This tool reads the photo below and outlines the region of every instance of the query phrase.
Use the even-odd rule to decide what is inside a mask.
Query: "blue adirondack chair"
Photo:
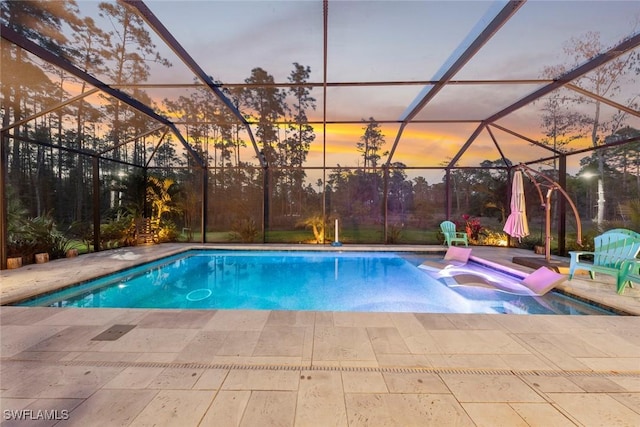
[[[633,286],[632,281],[640,285],[640,259],[631,259],[622,263],[622,290],[618,293],[622,293],[627,285],[631,287]]]
[[[455,242],[465,243],[463,244],[468,247],[468,238],[466,233],[456,231],[456,226],[453,222],[449,221],[445,221],[440,224],[441,230],[444,236],[447,246],[451,246]]]
[[[635,260],[640,250],[640,234],[630,230],[622,229],[615,229],[606,232],[594,238],[594,243],[595,249],[593,252],[583,251],[570,251],[571,260],[570,261],[569,280],[571,280],[576,270],[587,270],[592,280],[595,278],[595,273],[600,273],[613,276],[616,280],[617,292],[621,294],[630,280],[629,275],[634,276],[632,269],[633,264],[629,264],[630,260]],[[585,255],[589,255],[593,257],[593,262],[587,262],[580,258]]]

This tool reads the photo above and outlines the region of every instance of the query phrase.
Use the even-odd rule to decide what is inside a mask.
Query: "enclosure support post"
[[[269,186],[270,180],[268,164],[263,169],[263,210],[262,227],[263,243],[266,243],[266,233],[268,229],[269,219]]]
[[[550,256],[551,234],[551,229],[550,225],[551,217],[550,213],[551,211],[551,197],[553,192],[555,188],[551,186],[547,191],[546,195],[545,204],[545,259],[547,262],[550,261]]]
[[[92,179],[93,183],[93,230],[94,252],[100,251],[100,174],[99,157],[95,156],[93,158],[93,175]]]
[[[389,171],[387,165],[383,165],[383,204],[382,211],[383,215],[384,231],[383,238],[385,244],[389,243],[388,240],[388,185]]]
[[[144,191],[142,205],[143,205],[142,214],[142,218],[146,218],[150,217],[149,209],[147,199],[147,190],[149,185],[148,178],[148,168],[144,166],[143,171],[143,187]]]
[[[208,169],[206,166],[202,168],[202,195],[201,218],[201,243],[206,243],[206,231],[208,219],[207,217],[208,207]]]
[[[558,254],[562,256],[566,256],[566,200],[563,198],[558,198],[558,214],[559,212],[558,220]],[[566,155],[563,154],[559,157],[558,182],[562,188],[566,188]]]
[[[6,190],[7,178],[6,176],[8,167],[8,151],[6,145],[8,141],[4,132],[2,131],[0,145],[0,269],[5,270],[7,267],[7,262],[8,252],[7,248],[8,230]]]
[[[451,201],[450,188],[451,190],[450,181],[450,169],[448,168],[444,171],[446,172],[445,177],[445,217],[448,221],[449,220],[451,216]]]

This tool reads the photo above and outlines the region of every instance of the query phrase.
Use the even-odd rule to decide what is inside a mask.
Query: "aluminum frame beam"
[[[539,89],[524,97],[507,107],[484,120],[482,126],[492,124],[496,121],[556,90],[560,88],[568,85],[573,81],[601,66],[615,59],[640,46],[640,33],[636,33],[608,50],[594,57],[559,77],[551,83]],[[452,167],[466,151],[478,135],[474,133],[465,143],[451,161],[447,167]]]
[[[128,144],[135,141],[140,138],[143,138],[159,131],[167,127],[167,126],[163,124],[133,137],[102,151],[98,152],[99,155],[103,155]]]
[[[623,105],[615,102],[586,90],[579,87],[579,86],[572,84],[567,84],[566,87],[587,97],[591,98],[608,105],[619,110],[627,113],[636,117],[640,117],[640,112]]]
[[[7,185],[8,157],[8,140],[5,131],[0,131],[0,270],[3,270],[7,268],[8,247],[8,220],[7,193],[6,189]]]
[[[407,80],[405,81],[380,81],[360,82],[356,81],[344,82],[327,82],[326,87],[366,87],[407,86],[419,86],[434,85],[438,83],[438,80]],[[449,80],[446,85],[504,85],[525,84],[538,85],[551,83],[554,79],[507,79],[495,80],[484,79],[480,80]],[[201,83],[139,83],[137,84],[125,84],[111,85],[115,88],[182,88],[186,89],[191,88],[195,89],[204,87],[205,85]],[[215,83],[215,87],[220,88],[226,87],[233,88],[249,88],[254,87],[277,88],[290,88],[300,86],[296,83],[284,82],[276,82],[268,84],[246,83],[237,83]],[[308,82],[303,85],[314,88],[321,88],[325,86],[323,82]]]
[[[58,109],[82,99],[95,93],[99,91],[96,87],[88,91],[71,98],[30,116],[26,118],[17,121],[6,127],[0,130],[4,132],[12,129],[28,122],[44,115],[52,112]]]
[[[98,153],[75,148],[58,145],[42,141],[40,141],[18,135],[6,133],[6,137],[12,139],[45,147],[52,149],[55,149],[80,155],[92,158],[97,158],[100,160],[114,163],[131,167],[143,168],[143,166],[126,161],[113,159],[106,157],[104,157]]]
[[[2,24],[0,28],[0,33],[1,37],[25,50],[81,79],[101,91],[108,94],[153,119],[171,128],[172,131],[181,142],[185,148],[201,167],[206,167],[205,162],[201,159],[199,155],[188,143],[181,134],[173,122],[156,112],[145,104],[118,90],[113,88],[95,77],[81,70],[65,59],[47,50],[16,32],[12,29]]]
[[[507,160],[508,160],[501,148],[490,127],[487,127],[486,129],[495,146],[499,153],[503,162],[507,167],[508,165]]]
[[[242,114],[224,94],[212,79],[200,66],[182,46],[142,0],[120,0],[119,1],[136,9],[144,19],[174,52],[182,61],[201,80],[227,107],[240,121],[245,127],[254,148],[257,157],[263,167],[267,165],[260,154],[255,138],[248,122]]]
[[[148,169],[149,166],[157,151],[164,142],[164,137],[165,139],[167,132],[168,134],[168,129],[166,129],[161,136],[159,140],[146,163],[145,164],[145,169]]]
[[[396,149],[405,127],[452,79],[499,30],[524,4],[526,1],[518,0],[507,2],[499,11],[488,13],[494,15],[488,24],[484,25],[484,19],[480,21],[457,50],[465,49],[456,57],[452,56],[436,74],[437,82],[433,85],[429,87],[425,87],[420,95],[413,102],[402,115],[400,119],[402,123],[399,129],[387,160],[386,165],[390,165]]]
[[[491,123],[487,126],[487,130],[493,127],[518,138],[528,142],[539,147],[552,152],[557,155],[562,154],[562,151],[555,149],[552,147],[544,144],[538,141],[534,140],[507,128],[499,125],[495,123]]]
[[[422,123],[456,124],[467,123],[480,123],[482,119],[454,119],[450,120],[440,119],[435,119],[433,120],[413,120],[411,124]],[[363,124],[362,119],[359,120],[310,120],[304,123],[307,124],[314,125],[331,124],[346,124],[361,125]],[[233,124],[233,122],[225,121],[219,121],[213,122],[204,120],[202,121],[175,121],[175,125],[217,124]],[[284,125],[297,124],[294,120],[277,120],[271,123],[275,125]],[[376,123],[383,124],[401,124],[401,122],[397,120],[376,120]],[[257,125],[260,123],[251,121],[249,124]]]

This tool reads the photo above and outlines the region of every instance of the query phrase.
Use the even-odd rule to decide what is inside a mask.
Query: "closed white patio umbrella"
[[[526,206],[522,173],[520,170],[516,170],[513,177],[510,207],[511,211],[507,219],[503,230],[508,234],[513,237],[520,239],[529,235],[529,230],[526,212]]]

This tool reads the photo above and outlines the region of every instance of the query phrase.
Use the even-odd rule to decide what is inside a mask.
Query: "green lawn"
[[[384,244],[384,235],[381,227],[362,226],[355,228],[348,228],[342,229],[339,235],[339,239],[342,243],[361,244]],[[390,237],[398,237],[389,243],[408,244],[438,244],[442,243],[438,230],[407,229],[403,229],[398,236],[395,236],[390,233]],[[265,241],[268,243],[315,243],[315,239],[311,230],[301,229],[294,229],[292,230],[271,230],[267,232]],[[209,231],[207,234],[207,242],[212,243],[219,243],[240,242],[240,240],[230,240],[230,232],[226,231],[217,231],[213,232]],[[201,233],[193,233],[191,242],[199,242],[201,238]],[[258,235],[253,243],[262,243],[261,235]],[[327,233],[328,242],[333,241],[333,233]],[[181,236],[180,241],[186,241],[186,236]]]
[[[438,229],[414,229],[406,228],[395,234],[389,231],[390,243],[395,244],[419,244],[442,245],[442,237]],[[372,226],[361,226],[353,228],[342,228],[339,237],[341,243],[350,244],[384,244],[382,227]],[[315,243],[312,231],[308,229],[294,229],[292,230],[272,230],[267,232],[266,243],[281,243],[290,244]],[[231,240],[231,231],[207,231],[207,243],[242,243],[239,239]],[[85,242],[78,240],[72,240],[69,249],[77,249],[79,254],[93,252],[93,246],[87,247]],[[593,244],[593,236],[599,233],[593,230],[588,230],[583,233],[583,250],[588,250]],[[178,242],[192,242],[196,243],[201,241],[201,233],[193,232],[189,241],[186,235],[179,235]],[[568,232],[567,237],[567,250],[574,250],[579,248],[575,243],[575,233]],[[552,252],[557,251],[557,242],[554,238],[551,243]],[[333,233],[327,233],[327,243],[333,242]],[[262,243],[262,236],[259,234],[253,243]]]

